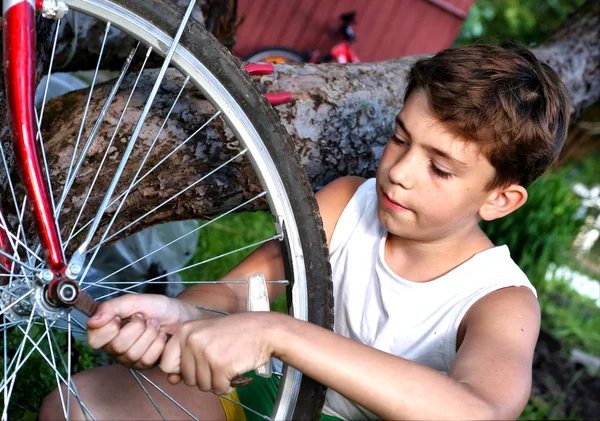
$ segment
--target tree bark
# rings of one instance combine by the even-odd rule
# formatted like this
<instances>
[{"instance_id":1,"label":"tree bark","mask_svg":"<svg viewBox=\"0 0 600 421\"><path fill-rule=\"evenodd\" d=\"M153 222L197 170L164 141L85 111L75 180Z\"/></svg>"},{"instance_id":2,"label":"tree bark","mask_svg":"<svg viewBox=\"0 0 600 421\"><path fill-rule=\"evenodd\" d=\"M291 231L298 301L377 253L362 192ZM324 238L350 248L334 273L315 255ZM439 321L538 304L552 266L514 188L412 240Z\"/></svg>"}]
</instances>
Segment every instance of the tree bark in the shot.
<instances>
[{"instance_id":1,"label":"tree bark","mask_svg":"<svg viewBox=\"0 0 600 421\"><path fill-rule=\"evenodd\" d=\"M281 121L292 138L313 186L319 188L339 176L351 174L367 177L373 176L387 138L392 130L394 117L402 106L405 74L417 57L408 57L384 62L342 65L332 64L277 65L273 74L254 78L262 92L290 91L295 101L275 107ZM533 49L536 55L549 63L565 83L573 100L573 119L577 119L584 110L600 99L600 2L589 1L547 42ZM118 224L138 217L197 179L202 174L232 156L240 146L230 131L223 128L219 121L192 139L178 154L144 181L124 206ZM251 197L258 184L247 161L237 161L230 168L199 184L136 226L135 231L160 221L209 217L232 207ZM70 93L52 101L46 107L43 131L54 186L62 186L81 120L72 117L82 115L87 97L87 89ZM149 162L155 163L188 134L192 133L215 111L194 89L186 89L169 120ZM112 131L119 118L119 109L126 101L135 78L133 74L127 77L115 101L118 106L111 111L96 140L63 212L63 220L73 220L85 196L85 187L94 177L92 165L100 162L112 136ZM108 185L114 168L139 115L156 75L156 70L144 71L115 141L109 149L108 166L97 179L98 191L102 192ZM178 72L170 70L138 142L149 146L182 83L182 79ZM98 115L111 85L107 83L96 88L89 112L91 116ZM134 151L123 177L130 180L142 158L142 150ZM89 218L99 203L100 198L93 196L83 218ZM94 122L91 118L84 132L89 133ZM122 181L119 193L127 183ZM265 207L264 202L252 206Z\"/></svg>"}]
</instances>

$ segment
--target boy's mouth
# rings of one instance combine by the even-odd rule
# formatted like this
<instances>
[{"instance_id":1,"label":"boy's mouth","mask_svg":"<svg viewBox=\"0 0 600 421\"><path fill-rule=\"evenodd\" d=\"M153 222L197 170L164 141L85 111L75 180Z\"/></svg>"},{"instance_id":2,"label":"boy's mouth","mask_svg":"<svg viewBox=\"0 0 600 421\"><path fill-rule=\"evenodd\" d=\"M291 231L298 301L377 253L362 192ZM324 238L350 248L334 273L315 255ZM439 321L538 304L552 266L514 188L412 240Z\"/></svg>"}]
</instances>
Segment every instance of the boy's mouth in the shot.
<instances>
[{"instance_id":1,"label":"boy's mouth","mask_svg":"<svg viewBox=\"0 0 600 421\"><path fill-rule=\"evenodd\" d=\"M386 193L382 192L382 204L387 208L391 210L396 212L409 211L409 209L396 202L395 202L386 195Z\"/></svg>"}]
</instances>

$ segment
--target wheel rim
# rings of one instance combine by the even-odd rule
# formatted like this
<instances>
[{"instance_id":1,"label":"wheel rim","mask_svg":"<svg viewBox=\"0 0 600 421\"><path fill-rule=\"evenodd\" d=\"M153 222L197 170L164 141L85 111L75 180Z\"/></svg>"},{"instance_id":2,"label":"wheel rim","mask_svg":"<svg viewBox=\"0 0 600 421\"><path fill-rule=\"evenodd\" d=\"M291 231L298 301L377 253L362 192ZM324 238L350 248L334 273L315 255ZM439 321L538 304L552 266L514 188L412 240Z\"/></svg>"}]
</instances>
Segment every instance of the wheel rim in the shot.
<instances>
[{"instance_id":1,"label":"wheel rim","mask_svg":"<svg viewBox=\"0 0 600 421\"><path fill-rule=\"evenodd\" d=\"M198 88L213 102L230 128L244 144L254 167L259 169L258 176L268 192L267 199L272 213L280 218L279 222L285 225L288 246L291 250L294 277L293 281L294 289L293 299L294 317L307 320L306 276L304 269L299 237L291 205L287 199L284 187L274 164L269 158L264 145L245 114L228 93L207 69L188 51L179 45L172 61L184 74L193 74L193 81L199 84ZM112 24L140 39L143 39L156 49L164 53L169 44L170 37L156 27L144 21L136 21L137 16L126 9L107 1L92 1L70 0L66 2L71 8L96 17L108 17ZM291 419L301 377L300 373L287 366L284 371L277 409L273 414L274 419ZM37 253L28 245L23 235L23 242L18 242L24 232L18 232L12 235L16 244L31 251L31 256ZM29 335L29 330L32 325L30 318L24 335ZM4 334L6 343L6 331L9 326L5 324ZM26 199L20 202L24 211ZM15 288L10 289L6 294L15 293ZM31 258L30 264L40 263ZM48 321L44 320L47 330ZM15 274L11 279L18 279ZM6 158L3 150L4 163ZM20 203L15 198L14 203ZM19 303L13 303L18 308ZM51 355L52 361L56 357ZM18 286L18 282L13 283Z\"/></svg>"}]
</instances>

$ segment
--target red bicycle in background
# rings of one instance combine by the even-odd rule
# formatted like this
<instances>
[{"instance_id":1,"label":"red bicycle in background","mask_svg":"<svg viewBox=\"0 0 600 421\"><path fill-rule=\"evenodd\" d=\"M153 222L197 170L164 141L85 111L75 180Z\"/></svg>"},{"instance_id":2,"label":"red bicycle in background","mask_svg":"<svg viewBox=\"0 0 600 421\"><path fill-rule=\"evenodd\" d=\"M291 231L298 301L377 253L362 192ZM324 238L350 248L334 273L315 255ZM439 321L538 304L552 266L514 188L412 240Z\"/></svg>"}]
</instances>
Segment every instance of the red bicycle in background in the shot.
<instances>
[{"instance_id":1,"label":"red bicycle in background","mask_svg":"<svg viewBox=\"0 0 600 421\"><path fill-rule=\"evenodd\" d=\"M355 63L360 61L351 47L351 43L355 42L356 36L353 27L356 22L356 16L357 12L354 10L339 16L341 23L337 34L341 36L342 40L334 45L328 53L321 55L319 51L315 51L308 54L302 53L290 48L278 46L269 47L258 50L250 54L245 60L252 63L261 62L277 64L284 63L317 63L334 62L346 64L347 63Z\"/></svg>"},{"instance_id":2,"label":"red bicycle in background","mask_svg":"<svg viewBox=\"0 0 600 421\"><path fill-rule=\"evenodd\" d=\"M257 91L244 68L200 23L190 18L196 1L191 0L184 12L166 0L3 0L3 60L12 144L0 141L0 368L0 394L3 403L2 420L21 418L23 407L10 399L20 384L21 373L39 372L42 366L49 367L57 387L66 386L67 393L61 397L65 418L69 420L69 400L74 397L86 416L94 419L71 381L73 334L85 335L85 321L78 321L75 309L90 315L97 301L120 294L144 292L147 286L164 287L170 276L275 240L281 247L287 279L267 282L282 284L287 290L289 315L323 326L332 326L332 302L326 248L312 188L291 143L268 101ZM225 249L203 260L138 283L123 277L127 268L183 238L237 211L268 211L270 226L255 239L247 240L243 233L231 232L218 241ZM73 92L65 100L46 101L59 39L67 14L77 13L80 24L99 29L101 44L90 49L91 58L82 61L91 75L88 88ZM92 278L90 270L101 249L120 239L153 225L182 220L199 221L180 237L100 278ZM279 396L272 414L258 414L267 419L312 419L320 414L326 388L285 365L274 373L281 377ZM36 21L40 15L55 22L47 61L39 63L36 57ZM122 60L105 70L105 47L111 39L119 39L118 48L124 52ZM143 390L154 387L140 372L130 371ZM190 280L179 279L178 284L222 281L192 275ZM38 84L41 69L49 69L44 84ZM34 97L36 89L44 100L36 107ZM194 415L175 402L184 417ZM64 342L57 340L58 333L68 332ZM157 391L173 402L166 391ZM160 415L160 408L146 393ZM244 279L228 283L248 284Z\"/></svg>"}]
</instances>

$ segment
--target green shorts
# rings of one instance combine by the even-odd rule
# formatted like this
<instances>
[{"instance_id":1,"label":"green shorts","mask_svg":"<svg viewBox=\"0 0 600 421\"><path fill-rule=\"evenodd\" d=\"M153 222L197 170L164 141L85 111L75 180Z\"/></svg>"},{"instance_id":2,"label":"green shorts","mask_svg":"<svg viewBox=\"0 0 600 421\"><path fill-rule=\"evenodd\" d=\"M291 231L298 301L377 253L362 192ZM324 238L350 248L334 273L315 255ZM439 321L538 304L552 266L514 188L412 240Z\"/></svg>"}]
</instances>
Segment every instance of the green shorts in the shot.
<instances>
[{"instance_id":1,"label":"green shorts","mask_svg":"<svg viewBox=\"0 0 600 421\"><path fill-rule=\"evenodd\" d=\"M262 414L266 416L270 416L276 399L280 378L274 375L267 379L255 375L253 371L244 375L253 377L254 380L248 385L236 389L236 394L228 395L228 398L238 401L252 410L244 408L243 412L247 421L262 421L265 419L255 413ZM221 401L228 417L228 421L240 421L241 415L235 415L228 410L232 403L229 400L221 398ZM339 421L340 419L335 417L322 414L320 420L323 421Z\"/></svg>"}]
</instances>

